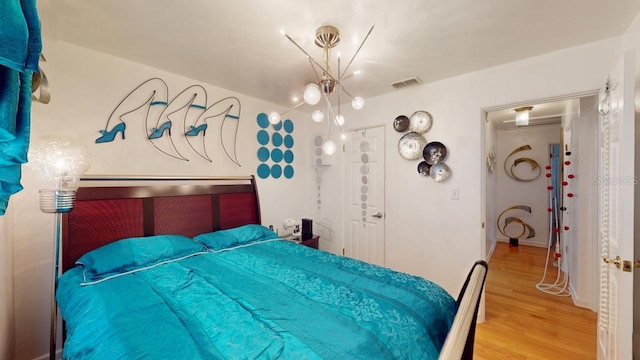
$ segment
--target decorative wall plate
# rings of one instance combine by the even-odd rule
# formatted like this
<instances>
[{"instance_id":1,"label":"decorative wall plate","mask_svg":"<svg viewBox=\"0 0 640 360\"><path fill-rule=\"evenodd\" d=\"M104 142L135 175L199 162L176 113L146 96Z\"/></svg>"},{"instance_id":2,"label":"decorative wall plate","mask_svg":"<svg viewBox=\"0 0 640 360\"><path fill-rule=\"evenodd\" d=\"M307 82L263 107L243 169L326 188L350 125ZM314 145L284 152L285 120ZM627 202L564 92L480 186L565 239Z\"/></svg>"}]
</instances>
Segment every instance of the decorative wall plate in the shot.
<instances>
[{"instance_id":1,"label":"decorative wall plate","mask_svg":"<svg viewBox=\"0 0 640 360\"><path fill-rule=\"evenodd\" d=\"M431 165L441 162L446 158L447 152L446 147L442 143L438 142L429 142L424 148L423 153L423 157L428 164Z\"/></svg>"},{"instance_id":2,"label":"decorative wall plate","mask_svg":"<svg viewBox=\"0 0 640 360\"><path fill-rule=\"evenodd\" d=\"M425 176L425 177L430 175L430 171L431 165L429 164L425 161L421 161L418 165L417 170L420 175Z\"/></svg>"},{"instance_id":3,"label":"decorative wall plate","mask_svg":"<svg viewBox=\"0 0 640 360\"><path fill-rule=\"evenodd\" d=\"M416 132L409 132L401 137L398 144L398 150L401 156L405 159L410 160L414 160L419 159L423 151L426 141L423 136L422 136Z\"/></svg>"},{"instance_id":4,"label":"decorative wall plate","mask_svg":"<svg viewBox=\"0 0 640 360\"><path fill-rule=\"evenodd\" d=\"M395 119L393 123L394 130L398 132L404 132L409 128L410 122L409 118L404 115L400 115L395 118Z\"/></svg>"},{"instance_id":5,"label":"decorative wall plate","mask_svg":"<svg viewBox=\"0 0 640 360\"><path fill-rule=\"evenodd\" d=\"M433 179L434 180L438 182L442 181L446 179L450 176L451 172L449 168L444 162L441 162L431 166L430 171L430 175Z\"/></svg>"},{"instance_id":6,"label":"decorative wall plate","mask_svg":"<svg viewBox=\"0 0 640 360\"><path fill-rule=\"evenodd\" d=\"M420 134L427 132L431 128L432 124L432 117L428 112L424 111L416 111L411 115L410 120L409 130L416 132Z\"/></svg>"}]
</instances>

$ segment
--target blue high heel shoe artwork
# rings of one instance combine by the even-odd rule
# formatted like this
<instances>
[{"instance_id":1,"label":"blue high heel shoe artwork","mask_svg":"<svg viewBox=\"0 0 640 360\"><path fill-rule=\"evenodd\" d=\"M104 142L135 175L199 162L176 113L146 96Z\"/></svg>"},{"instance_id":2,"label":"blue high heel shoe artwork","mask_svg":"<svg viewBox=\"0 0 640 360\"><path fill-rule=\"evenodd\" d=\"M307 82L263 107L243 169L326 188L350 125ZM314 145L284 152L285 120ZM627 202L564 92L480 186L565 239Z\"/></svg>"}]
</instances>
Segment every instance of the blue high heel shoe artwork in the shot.
<instances>
[{"instance_id":1,"label":"blue high heel shoe artwork","mask_svg":"<svg viewBox=\"0 0 640 360\"><path fill-rule=\"evenodd\" d=\"M155 139L159 138L163 136L165 130L169 131L168 132L168 135L171 136L171 126L172 124L170 120L169 120L165 122L158 128L152 128L152 132L149 136L148 138L151 139Z\"/></svg>"},{"instance_id":2,"label":"blue high heel shoe artwork","mask_svg":"<svg viewBox=\"0 0 640 360\"><path fill-rule=\"evenodd\" d=\"M99 130L102 135L102 136L96 139L94 143L101 143L112 142L115 138L115 137L120 131L123 141L125 138L125 133L126 125L123 121L109 131L105 130Z\"/></svg>"},{"instance_id":3,"label":"blue high heel shoe artwork","mask_svg":"<svg viewBox=\"0 0 640 360\"><path fill-rule=\"evenodd\" d=\"M165 81L159 78L153 78L143 82L128 93L117 105L108 117L104 129L100 131L101 136L95 140L96 144L114 141L119 132L125 140L126 122L142 120L143 124L129 129L129 138L136 138L140 136L159 152L172 158L183 161L191 161L181 153L188 148L201 158L209 162L214 162L207 152L207 148L211 142L219 142L226 157L236 165L241 166L237 158L236 149L241 109L240 101L235 97L227 97L208 105L207 91L200 85L189 86L172 98L169 97L169 90ZM211 139L206 137L208 126L212 121L213 130L217 134ZM173 137L171 129L173 124L179 127L177 131L184 135ZM165 140L153 141L161 138Z\"/></svg>"},{"instance_id":4,"label":"blue high heel shoe artwork","mask_svg":"<svg viewBox=\"0 0 640 360\"><path fill-rule=\"evenodd\" d=\"M185 133L186 136L197 136L201 131L203 134L203 136L206 135L207 124L205 123L203 124L202 124L197 127L191 125L189 130L186 132Z\"/></svg>"}]
</instances>

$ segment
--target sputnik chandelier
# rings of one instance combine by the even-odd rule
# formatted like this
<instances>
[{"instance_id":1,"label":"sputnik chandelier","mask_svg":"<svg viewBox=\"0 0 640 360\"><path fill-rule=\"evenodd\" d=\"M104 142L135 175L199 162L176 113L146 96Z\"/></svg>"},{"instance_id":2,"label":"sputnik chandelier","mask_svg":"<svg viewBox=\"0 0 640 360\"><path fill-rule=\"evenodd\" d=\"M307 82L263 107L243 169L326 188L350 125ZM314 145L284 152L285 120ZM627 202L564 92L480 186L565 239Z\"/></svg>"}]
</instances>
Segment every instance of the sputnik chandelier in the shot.
<instances>
[{"instance_id":1,"label":"sputnik chandelier","mask_svg":"<svg viewBox=\"0 0 640 360\"><path fill-rule=\"evenodd\" d=\"M316 82L307 84L303 93L303 101L282 113L274 111L269 114L269 121L273 124L279 123L282 115L304 104L315 105L324 99L326 106L325 112L319 109L312 112L312 119L316 122L322 122L326 116L331 119L341 130L346 120L340 111L341 105L341 93L345 94L350 98L353 109L358 110L362 109L364 105L364 99L359 96L352 96L345 88L342 83L352 63L374 28L372 26L343 71L341 67L340 56L337 57L337 71L335 75L331 71L330 63L331 57L331 49L340 43L340 32L336 27L329 25L318 27L315 34L315 44L323 50L322 64L315 59L289 36L285 32L284 36L306 55L316 78ZM337 146L328 138L322 148L327 155L333 154ZM328 97L335 93L337 97L337 113L335 113ZM328 121L329 133L332 121Z\"/></svg>"}]
</instances>

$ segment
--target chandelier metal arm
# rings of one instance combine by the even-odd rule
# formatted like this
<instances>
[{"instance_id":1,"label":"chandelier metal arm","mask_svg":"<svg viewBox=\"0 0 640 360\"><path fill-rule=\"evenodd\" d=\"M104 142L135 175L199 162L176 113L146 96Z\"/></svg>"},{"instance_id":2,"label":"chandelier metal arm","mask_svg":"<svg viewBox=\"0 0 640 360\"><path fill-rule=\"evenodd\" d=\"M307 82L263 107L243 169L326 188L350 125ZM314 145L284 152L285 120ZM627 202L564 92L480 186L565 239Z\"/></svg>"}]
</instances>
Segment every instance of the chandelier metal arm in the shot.
<instances>
[{"instance_id":1,"label":"chandelier metal arm","mask_svg":"<svg viewBox=\"0 0 640 360\"><path fill-rule=\"evenodd\" d=\"M340 88L341 88L343 92L353 99L355 98L345 89L345 88L340 82L336 82L337 86L338 84Z\"/></svg>"},{"instance_id":2,"label":"chandelier metal arm","mask_svg":"<svg viewBox=\"0 0 640 360\"><path fill-rule=\"evenodd\" d=\"M283 112L280 113L280 115L283 115L299 107L304 104L306 104L306 103L303 99L303 101L297 104Z\"/></svg>"},{"instance_id":3,"label":"chandelier metal arm","mask_svg":"<svg viewBox=\"0 0 640 360\"><path fill-rule=\"evenodd\" d=\"M321 69L322 69L325 74L330 78L336 82L340 82L328 71L330 70L327 69L319 63L308 53L299 45L289 36L286 34L284 34L291 42L307 56L310 62L311 61L312 62Z\"/></svg>"},{"instance_id":4,"label":"chandelier metal arm","mask_svg":"<svg viewBox=\"0 0 640 360\"><path fill-rule=\"evenodd\" d=\"M323 92L322 93L324 98L327 106L327 112L329 116L329 119L331 119L335 118L335 113L334 115L333 109L331 105L327 94ZM329 120L328 122L330 123L331 121Z\"/></svg>"},{"instance_id":5,"label":"chandelier metal arm","mask_svg":"<svg viewBox=\"0 0 640 360\"><path fill-rule=\"evenodd\" d=\"M321 79L317 71L315 65L314 67L314 63L310 57L308 57L309 62L312 69L315 75L318 84L319 82L320 84Z\"/></svg>"},{"instance_id":6,"label":"chandelier metal arm","mask_svg":"<svg viewBox=\"0 0 640 360\"><path fill-rule=\"evenodd\" d=\"M337 92L338 102L338 115L342 114L341 113L340 109L341 101L340 94L340 90L339 88ZM337 59L337 66L338 76L340 73L340 67L341 63L340 58L339 56ZM338 85L340 85L340 88L343 88L339 81L338 80Z\"/></svg>"},{"instance_id":7,"label":"chandelier metal arm","mask_svg":"<svg viewBox=\"0 0 640 360\"><path fill-rule=\"evenodd\" d=\"M337 82L340 82L350 66L366 41L374 28L374 24L370 29L360 45L349 62L345 68L344 72L341 75L339 71L338 73L338 78Z\"/></svg>"}]
</instances>

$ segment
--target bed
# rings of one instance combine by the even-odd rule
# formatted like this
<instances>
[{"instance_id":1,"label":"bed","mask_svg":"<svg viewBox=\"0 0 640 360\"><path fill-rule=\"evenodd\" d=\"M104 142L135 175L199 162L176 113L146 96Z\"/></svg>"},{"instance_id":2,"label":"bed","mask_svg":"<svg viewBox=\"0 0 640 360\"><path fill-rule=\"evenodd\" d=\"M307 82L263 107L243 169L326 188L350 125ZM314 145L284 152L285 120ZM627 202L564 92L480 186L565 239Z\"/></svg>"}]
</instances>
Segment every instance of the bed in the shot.
<instances>
[{"instance_id":1,"label":"bed","mask_svg":"<svg viewBox=\"0 0 640 360\"><path fill-rule=\"evenodd\" d=\"M470 274L457 300L436 284L424 279L311 248L282 239L261 224L259 200L254 177L242 178L190 179L86 179L78 190L75 209L63 216L62 274L56 295L65 326L64 359L401 359L470 358L473 351L473 332L479 299L486 270L476 279ZM471 280L473 291L465 291Z\"/></svg>"}]
</instances>

